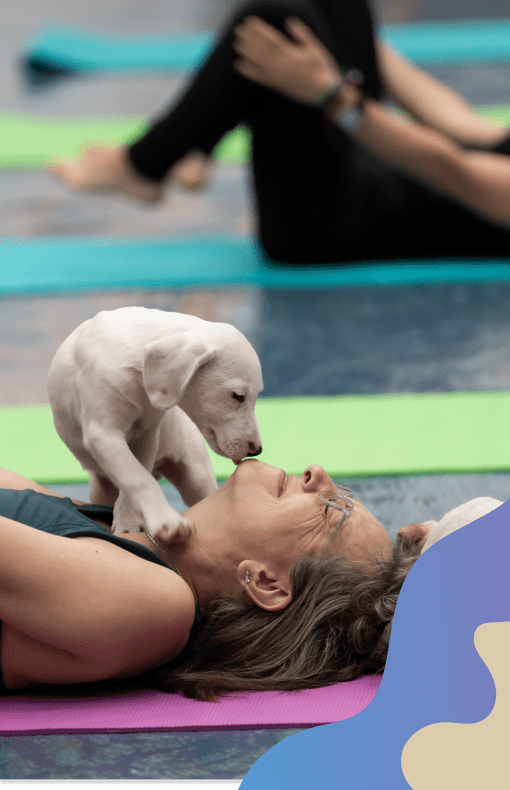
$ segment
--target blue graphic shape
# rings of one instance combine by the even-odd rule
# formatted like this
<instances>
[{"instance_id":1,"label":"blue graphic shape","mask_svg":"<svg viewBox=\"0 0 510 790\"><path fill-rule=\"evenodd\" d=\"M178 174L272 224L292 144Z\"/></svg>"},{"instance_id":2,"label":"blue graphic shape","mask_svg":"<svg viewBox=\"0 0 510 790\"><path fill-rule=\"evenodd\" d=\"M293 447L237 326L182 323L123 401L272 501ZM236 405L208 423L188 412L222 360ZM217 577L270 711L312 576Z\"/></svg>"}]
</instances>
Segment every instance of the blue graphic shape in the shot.
<instances>
[{"instance_id":1,"label":"blue graphic shape","mask_svg":"<svg viewBox=\"0 0 510 790\"><path fill-rule=\"evenodd\" d=\"M355 790L409 790L401 768L401 752L410 737L425 726L438 722L475 723L488 716L495 702L495 687L491 674L474 647L474 633L481 623L510 621L510 602L508 574L510 551L510 505L509 501L493 512L445 538L424 554L410 572L398 601L386 670L378 693L367 709L351 719L302 732L287 739L262 756L248 773L240 787L245 790L273 787L309 790L316 787Z\"/></svg>"}]
</instances>

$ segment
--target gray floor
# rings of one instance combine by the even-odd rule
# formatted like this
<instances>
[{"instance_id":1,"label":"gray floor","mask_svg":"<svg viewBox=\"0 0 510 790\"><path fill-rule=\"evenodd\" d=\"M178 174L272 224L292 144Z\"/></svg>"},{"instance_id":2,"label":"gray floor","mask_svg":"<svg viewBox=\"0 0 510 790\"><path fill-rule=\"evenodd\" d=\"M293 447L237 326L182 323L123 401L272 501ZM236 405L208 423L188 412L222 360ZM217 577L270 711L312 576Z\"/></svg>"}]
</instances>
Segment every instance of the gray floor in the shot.
<instances>
[{"instance_id":1,"label":"gray floor","mask_svg":"<svg viewBox=\"0 0 510 790\"><path fill-rule=\"evenodd\" d=\"M251 339L262 360L267 395L285 395L510 389L509 317L510 287L476 286L346 290L305 294L264 291L192 292L145 291L1 299L0 306L0 405L46 402L44 378L56 347L79 322L101 310L133 303L189 313L234 324ZM16 61L25 41L43 24L54 22L115 33L148 34L214 28L233 3L199 0L143 3L139 0L79 3L70 0L20 0L14 7L5 3L0 10L0 109L44 116L70 116L154 114L182 89L183 77L169 75L153 77L121 76L61 81L38 91L29 90L20 77ZM225 232L251 233L253 216L246 172L243 167L217 167L210 187L198 196L172 190L166 203L156 209L139 208L116 199L71 195L44 172L0 172L0 236L19 238L84 235L110 237ZM0 738L0 778L29 779L170 779L241 778L264 750L293 732L284 730L211 733L148 733ZM509 474L344 480L381 519L391 535L404 524L438 516L460 502L481 493L507 499ZM440 4L415 0L380 0L380 20L387 23L424 19L505 16L509 13L502 3L452 0ZM510 63L432 69L435 74L479 105L509 101ZM71 491L85 499L82 488Z\"/></svg>"}]
</instances>

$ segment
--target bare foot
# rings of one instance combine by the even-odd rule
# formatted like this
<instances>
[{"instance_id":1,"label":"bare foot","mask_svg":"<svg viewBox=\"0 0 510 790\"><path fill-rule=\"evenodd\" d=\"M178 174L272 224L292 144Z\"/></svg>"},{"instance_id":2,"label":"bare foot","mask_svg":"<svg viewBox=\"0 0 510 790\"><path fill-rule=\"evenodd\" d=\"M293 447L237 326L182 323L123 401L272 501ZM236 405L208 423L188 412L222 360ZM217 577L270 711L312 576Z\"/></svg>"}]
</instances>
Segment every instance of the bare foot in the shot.
<instances>
[{"instance_id":1,"label":"bare foot","mask_svg":"<svg viewBox=\"0 0 510 790\"><path fill-rule=\"evenodd\" d=\"M197 149L192 149L170 169L167 179L185 189L194 191L204 188L208 183L213 162L209 155Z\"/></svg>"},{"instance_id":2,"label":"bare foot","mask_svg":"<svg viewBox=\"0 0 510 790\"><path fill-rule=\"evenodd\" d=\"M163 195L163 189L160 183L147 178L138 173L128 158L126 149L121 147L90 146L77 159L57 160L48 167L49 171L67 186L76 190L104 194L115 194L132 199L145 204L153 204L159 202Z\"/></svg>"}]
</instances>

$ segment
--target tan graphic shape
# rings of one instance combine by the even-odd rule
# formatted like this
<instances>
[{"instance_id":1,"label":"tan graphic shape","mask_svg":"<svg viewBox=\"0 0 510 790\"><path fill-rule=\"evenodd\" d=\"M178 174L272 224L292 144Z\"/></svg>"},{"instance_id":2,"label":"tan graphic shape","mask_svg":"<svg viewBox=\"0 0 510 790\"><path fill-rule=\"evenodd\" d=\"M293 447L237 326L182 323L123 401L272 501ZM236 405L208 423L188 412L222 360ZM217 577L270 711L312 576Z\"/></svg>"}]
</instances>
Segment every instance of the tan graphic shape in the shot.
<instances>
[{"instance_id":1,"label":"tan graphic shape","mask_svg":"<svg viewBox=\"0 0 510 790\"><path fill-rule=\"evenodd\" d=\"M496 702L491 712L483 721L471 724L453 723L439 723L430 725L416 732L407 742L403 750L401 760L402 770L407 781L414 790L480 790L485 787L494 790L510 790L510 622L482 624L475 632L475 647L492 675L496 686Z\"/></svg>"}]
</instances>

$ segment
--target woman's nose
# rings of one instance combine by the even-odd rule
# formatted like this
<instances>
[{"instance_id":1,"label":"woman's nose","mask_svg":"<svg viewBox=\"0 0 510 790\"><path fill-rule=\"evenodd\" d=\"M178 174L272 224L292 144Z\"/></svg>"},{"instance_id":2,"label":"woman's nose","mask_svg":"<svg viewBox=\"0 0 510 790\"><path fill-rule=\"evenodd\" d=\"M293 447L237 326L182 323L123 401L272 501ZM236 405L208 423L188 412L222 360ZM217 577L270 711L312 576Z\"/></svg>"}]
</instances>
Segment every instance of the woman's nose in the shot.
<instances>
[{"instance_id":1,"label":"woman's nose","mask_svg":"<svg viewBox=\"0 0 510 790\"><path fill-rule=\"evenodd\" d=\"M304 491L313 493L322 490L326 490L334 485L330 477L322 467L316 464L313 464L306 468L302 476L302 483Z\"/></svg>"}]
</instances>

